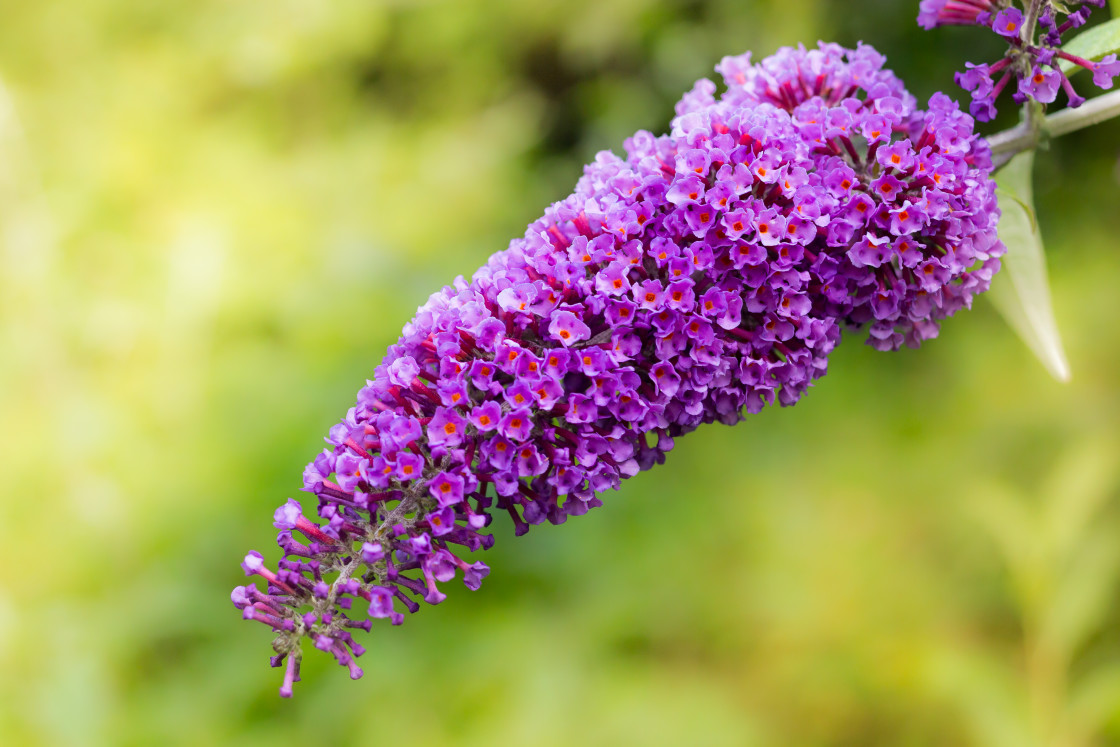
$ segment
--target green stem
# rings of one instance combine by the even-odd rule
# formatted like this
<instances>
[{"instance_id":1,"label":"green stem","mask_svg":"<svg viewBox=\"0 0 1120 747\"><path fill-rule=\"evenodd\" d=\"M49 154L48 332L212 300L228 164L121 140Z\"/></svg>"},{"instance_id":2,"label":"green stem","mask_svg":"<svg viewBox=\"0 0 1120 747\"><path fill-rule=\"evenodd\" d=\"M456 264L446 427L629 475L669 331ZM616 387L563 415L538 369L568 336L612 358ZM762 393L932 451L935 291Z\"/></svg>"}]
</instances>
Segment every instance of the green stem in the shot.
<instances>
[{"instance_id":1,"label":"green stem","mask_svg":"<svg viewBox=\"0 0 1120 747\"><path fill-rule=\"evenodd\" d=\"M1036 147L1043 132L1050 137L1058 137L1099 123L1120 116L1120 89L1092 99L1077 109L1065 109L1043 118L1039 133L1026 123L993 135L987 139L992 151L994 164L997 169L1003 166L1017 154Z\"/></svg>"}]
</instances>

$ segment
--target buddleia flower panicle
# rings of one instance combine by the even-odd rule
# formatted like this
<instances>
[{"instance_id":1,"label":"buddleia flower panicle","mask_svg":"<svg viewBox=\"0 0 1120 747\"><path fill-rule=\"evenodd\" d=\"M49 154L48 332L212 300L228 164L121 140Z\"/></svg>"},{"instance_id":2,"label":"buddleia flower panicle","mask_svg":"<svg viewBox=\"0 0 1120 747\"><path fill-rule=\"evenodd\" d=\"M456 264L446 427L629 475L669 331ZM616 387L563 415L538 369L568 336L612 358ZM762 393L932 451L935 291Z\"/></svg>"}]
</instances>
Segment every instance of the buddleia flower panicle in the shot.
<instances>
[{"instance_id":1,"label":"buddleia flower panicle","mask_svg":"<svg viewBox=\"0 0 1120 747\"><path fill-rule=\"evenodd\" d=\"M1022 104L1030 100L1044 105L1056 101L1059 91L1064 91L1071 109L1079 106L1086 100L1076 92L1060 64L1063 60L1089 70L1097 87L1108 90L1120 72L1120 62L1115 54L1104 56L1100 61L1092 61L1061 50L1064 34L1085 24L1094 9L1106 6L1106 0L1065 0L1059 3L1046 0L1035 24L1030 24L1022 11L1008 0L922 0L917 22L925 29L952 24L986 26L1008 42L1008 50L1002 59L990 64L966 63L966 70L956 74L956 82L971 94L970 112L977 120L990 121L997 113L996 101L1006 88L1011 88L1014 103Z\"/></svg>"},{"instance_id":2,"label":"buddleia flower panicle","mask_svg":"<svg viewBox=\"0 0 1120 747\"><path fill-rule=\"evenodd\" d=\"M715 83L702 79L680 102L668 136L639 132L625 142L625 156L603 151L586 168L572 195L555 204L468 280L460 277L421 306L302 478L313 514L291 498L273 515L282 557L273 569L254 551L242 567L264 583L235 588L232 599L245 616L275 632L273 666L287 666L280 694L290 696L305 641L331 655L357 679L362 648L352 636L378 618L398 624L421 605L443 602L441 586L456 577L475 590L490 569L472 555L495 541L487 531L496 512L509 515L517 535L542 522L558 524L602 504L599 495L664 460L677 439L706 423L733 424L773 403L792 406L823 373L843 327L868 329L868 343L881 351L916 345L938 334L938 321L969 305L1000 266L989 148L974 134L972 119L941 93L922 111L874 49L821 44L818 49L787 48L755 65L748 55L725 58L718 67L727 89L717 97Z\"/></svg>"}]
</instances>

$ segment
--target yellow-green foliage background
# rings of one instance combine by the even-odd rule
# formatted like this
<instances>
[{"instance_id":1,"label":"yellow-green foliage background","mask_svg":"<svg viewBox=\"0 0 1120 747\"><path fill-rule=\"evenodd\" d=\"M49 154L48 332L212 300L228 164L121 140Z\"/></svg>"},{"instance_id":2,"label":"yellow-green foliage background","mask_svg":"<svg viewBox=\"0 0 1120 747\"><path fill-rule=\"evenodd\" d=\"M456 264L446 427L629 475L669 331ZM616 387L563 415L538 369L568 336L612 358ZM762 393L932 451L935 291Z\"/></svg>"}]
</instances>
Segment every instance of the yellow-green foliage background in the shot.
<instances>
[{"instance_id":1,"label":"yellow-green foliage background","mask_svg":"<svg viewBox=\"0 0 1120 747\"><path fill-rule=\"evenodd\" d=\"M508 522L497 522L492 576L477 594L459 590L398 628L375 626L359 683L312 651L294 701L277 699L279 673L268 668L269 632L243 621L227 599L246 549L274 552L271 510L298 489L301 471L412 312L436 287L471 271L575 183L581 163L640 128L665 129L676 97L724 55L825 38L878 45L920 98L951 85L952 70L999 53L999 41L975 29L917 30L916 1L384 0L19 0L0 4L0 744L974 745L993 746L1120 744L1120 128L1116 122L1065 138L1040 157L1036 189L1074 382L1056 385L985 303L951 321L925 350L880 355L851 338L834 355L830 374L794 409L769 411L732 430L714 425L680 442L667 465L633 480L591 515L514 540Z\"/></svg>"}]
</instances>

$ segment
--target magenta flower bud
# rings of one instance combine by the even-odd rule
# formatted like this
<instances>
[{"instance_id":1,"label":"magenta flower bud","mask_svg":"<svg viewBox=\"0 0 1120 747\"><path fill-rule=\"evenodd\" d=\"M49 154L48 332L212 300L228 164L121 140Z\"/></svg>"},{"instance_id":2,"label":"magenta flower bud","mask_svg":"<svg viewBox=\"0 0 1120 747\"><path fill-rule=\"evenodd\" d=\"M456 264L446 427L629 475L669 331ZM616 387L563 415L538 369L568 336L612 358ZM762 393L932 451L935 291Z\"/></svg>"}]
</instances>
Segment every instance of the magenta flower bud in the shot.
<instances>
[{"instance_id":1,"label":"magenta flower bud","mask_svg":"<svg viewBox=\"0 0 1120 747\"><path fill-rule=\"evenodd\" d=\"M385 554L380 543L375 543L367 542L362 544L361 557L363 562L369 564L375 563L384 559Z\"/></svg>"},{"instance_id":2,"label":"magenta flower bud","mask_svg":"<svg viewBox=\"0 0 1120 747\"><path fill-rule=\"evenodd\" d=\"M234 588L233 592L231 594L231 600L237 608L242 610L252 603L247 587L243 586L239 586Z\"/></svg>"},{"instance_id":3,"label":"magenta flower bud","mask_svg":"<svg viewBox=\"0 0 1120 747\"><path fill-rule=\"evenodd\" d=\"M289 498L286 503L279 507L274 514L274 526L279 529L295 530L298 519L302 517L302 508L298 502Z\"/></svg>"},{"instance_id":4,"label":"magenta flower bud","mask_svg":"<svg viewBox=\"0 0 1120 747\"><path fill-rule=\"evenodd\" d=\"M980 25L984 23L991 8L991 0L921 0L918 24L927 29L931 29L937 26L954 24L959 25Z\"/></svg>"}]
</instances>

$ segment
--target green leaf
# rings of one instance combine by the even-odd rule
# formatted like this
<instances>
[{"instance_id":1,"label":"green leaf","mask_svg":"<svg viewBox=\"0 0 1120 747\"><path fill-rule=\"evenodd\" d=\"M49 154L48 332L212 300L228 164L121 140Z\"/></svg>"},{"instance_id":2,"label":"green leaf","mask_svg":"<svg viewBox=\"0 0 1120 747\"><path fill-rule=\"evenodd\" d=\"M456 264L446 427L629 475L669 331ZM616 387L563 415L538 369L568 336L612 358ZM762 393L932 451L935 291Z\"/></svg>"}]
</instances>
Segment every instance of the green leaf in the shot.
<instances>
[{"instance_id":1,"label":"green leaf","mask_svg":"<svg viewBox=\"0 0 1120 747\"><path fill-rule=\"evenodd\" d=\"M1109 54L1115 53L1120 54L1120 16L1084 31L1063 46L1063 51L1089 60L1096 61ZM1068 75L1082 68L1062 58L1059 63L1062 71ZM1120 3L1114 2L1114 8L1114 13L1120 13L1120 8L1115 8Z\"/></svg>"},{"instance_id":2,"label":"green leaf","mask_svg":"<svg viewBox=\"0 0 1120 747\"><path fill-rule=\"evenodd\" d=\"M1103 725L1115 716L1120 698L1120 669L1116 665L1114 660L1105 660L1097 665L1086 674L1080 677L1069 692L1066 717L1069 722L1069 728L1078 733L1091 734L1100 730Z\"/></svg>"},{"instance_id":3,"label":"green leaf","mask_svg":"<svg viewBox=\"0 0 1120 747\"><path fill-rule=\"evenodd\" d=\"M1002 214L998 228L1000 238L1008 249L1002 260L1002 269L994 279L988 296L1004 318L1033 352L1048 371L1058 380L1064 382L1070 379L1070 370L1053 314L1044 250L1035 215L1031 182L1033 167L1033 150L1017 156L996 175L997 193Z\"/></svg>"}]
</instances>

